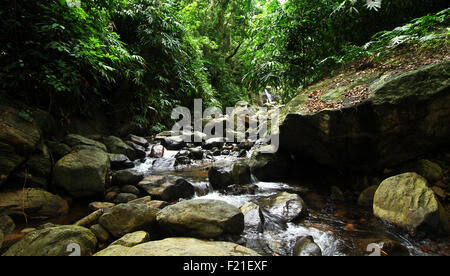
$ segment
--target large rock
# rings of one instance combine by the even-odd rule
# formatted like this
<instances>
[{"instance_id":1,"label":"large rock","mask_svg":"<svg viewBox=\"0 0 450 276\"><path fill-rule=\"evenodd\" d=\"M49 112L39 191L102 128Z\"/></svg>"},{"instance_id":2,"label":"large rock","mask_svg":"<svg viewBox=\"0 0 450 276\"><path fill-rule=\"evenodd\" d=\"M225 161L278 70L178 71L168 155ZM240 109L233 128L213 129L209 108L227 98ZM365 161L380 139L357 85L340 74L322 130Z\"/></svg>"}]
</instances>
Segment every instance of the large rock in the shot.
<instances>
[{"instance_id":1,"label":"large rock","mask_svg":"<svg viewBox=\"0 0 450 276\"><path fill-rule=\"evenodd\" d=\"M108 154L112 170L121 170L125 169L134 168L135 166L134 164L126 155L122 154L115 154L109 153L111 154Z\"/></svg>"},{"instance_id":2,"label":"large rock","mask_svg":"<svg viewBox=\"0 0 450 276\"><path fill-rule=\"evenodd\" d=\"M116 186L136 185L145 178L143 173L126 170L122 170L114 173L112 177L112 184Z\"/></svg>"},{"instance_id":3,"label":"large rock","mask_svg":"<svg viewBox=\"0 0 450 276\"><path fill-rule=\"evenodd\" d=\"M118 154L123 154L127 156L130 160L134 160L136 159L136 155L135 151L132 147L128 145L119 138L114 136L109 136L102 139L107 148L109 153Z\"/></svg>"},{"instance_id":4,"label":"large rock","mask_svg":"<svg viewBox=\"0 0 450 276\"><path fill-rule=\"evenodd\" d=\"M144 231L138 231L136 232L130 233L125 235L121 238L112 243L111 246L115 246L117 245L122 246L131 247L150 241L150 234Z\"/></svg>"},{"instance_id":5,"label":"large rock","mask_svg":"<svg viewBox=\"0 0 450 276\"><path fill-rule=\"evenodd\" d=\"M127 204L120 204L113 207L108 210L101 216L99 220L99 224L105 228L110 233L115 237L119 238L126 234L137 231L141 230L150 232L155 221L156 215L159 210L148 206L149 205L141 204L125 203Z\"/></svg>"},{"instance_id":6,"label":"large rock","mask_svg":"<svg viewBox=\"0 0 450 276\"><path fill-rule=\"evenodd\" d=\"M0 215L0 232L1 232L5 235L11 234L14 231L16 226L13 220L8 216L4 215Z\"/></svg>"},{"instance_id":7,"label":"large rock","mask_svg":"<svg viewBox=\"0 0 450 276\"><path fill-rule=\"evenodd\" d=\"M160 227L172 234L180 236L188 236L200 238L214 238L228 234L241 234L244 228L244 217L239 209L225 202L217 200L188 200L163 208L157 215L157 222Z\"/></svg>"},{"instance_id":8,"label":"large rock","mask_svg":"<svg viewBox=\"0 0 450 276\"><path fill-rule=\"evenodd\" d=\"M132 142L145 148L147 148L149 147L149 143L148 140L142 137L141 137L131 134L130 133L127 137L128 140Z\"/></svg>"},{"instance_id":9,"label":"large rock","mask_svg":"<svg viewBox=\"0 0 450 276\"><path fill-rule=\"evenodd\" d=\"M427 225L435 229L442 227L448 231L449 222L447 217L441 209L442 207L436 198L432 190L428 188L426 179L415 173L407 173L391 177L383 181L375 192L373 204L373 209L374 215L382 219L390 222L409 231L413 234L417 228L423 224Z\"/></svg>"},{"instance_id":10,"label":"large rock","mask_svg":"<svg viewBox=\"0 0 450 276\"><path fill-rule=\"evenodd\" d=\"M84 197L93 196L104 192L107 172L108 172L110 165L109 158L107 153L94 147L90 147L88 148L73 152L59 160L54 167L53 178L54 184L62 188L74 197Z\"/></svg>"},{"instance_id":11,"label":"large rock","mask_svg":"<svg viewBox=\"0 0 450 276\"><path fill-rule=\"evenodd\" d=\"M295 245L294 246L293 256L322 256L322 251L320 247L315 243L313 237L309 236L307 236L301 238L297 240Z\"/></svg>"},{"instance_id":12,"label":"large rock","mask_svg":"<svg viewBox=\"0 0 450 276\"><path fill-rule=\"evenodd\" d=\"M142 180L137 186L150 195L152 199L158 199L169 202L177 200L181 198L192 198L195 194L195 189L193 185L187 181L181 178L172 176L164 176L152 175Z\"/></svg>"},{"instance_id":13,"label":"large rock","mask_svg":"<svg viewBox=\"0 0 450 276\"><path fill-rule=\"evenodd\" d=\"M97 240L94 234L88 229L78 226L56 226L34 231L28 234L22 239L11 247L8 250L3 256L68 256L71 254L79 253L78 256L89 256L94 253L97 245ZM73 251L78 246L80 250L79 252Z\"/></svg>"},{"instance_id":14,"label":"large rock","mask_svg":"<svg viewBox=\"0 0 450 276\"><path fill-rule=\"evenodd\" d=\"M90 146L95 147L102 150L106 152L107 150L106 146L102 143L96 141L77 134L70 134L66 136L65 141L68 145L72 147L81 146Z\"/></svg>"},{"instance_id":15,"label":"large rock","mask_svg":"<svg viewBox=\"0 0 450 276\"><path fill-rule=\"evenodd\" d=\"M350 80L349 87L336 88L341 92L351 88L356 84L366 87L370 95L368 99L356 105L348 104L340 109L326 109L313 114L307 109L308 95L319 89L332 91L331 81L324 81L303 91L281 110L280 143L280 150L288 154L295 154L315 160L321 164L362 171L376 171L395 166L442 146L449 144L450 130L450 62L446 61L401 74L390 72L383 74L339 76ZM332 104L334 100L346 101L338 97L343 93L338 93L337 98L329 99Z\"/></svg>"},{"instance_id":16,"label":"large rock","mask_svg":"<svg viewBox=\"0 0 450 276\"><path fill-rule=\"evenodd\" d=\"M161 143L166 149L171 150L181 150L185 145L186 144L182 136L172 136L168 137L164 137L161 141Z\"/></svg>"},{"instance_id":17,"label":"large rock","mask_svg":"<svg viewBox=\"0 0 450 276\"><path fill-rule=\"evenodd\" d=\"M28 219L41 219L58 217L67 213L69 209L67 201L58 196L42 190L30 188L26 188L25 190L19 190L12 192L0 193L0 209L11 215L18 216L23 216L24 212Z\"/></svg>"},{"instance_id":18,"label":"large rock","mask_svg":"<svg viewBox=\"0 0 450 276\"><path fill-rule=\"evenodd\" d=\"M284 223L289 222L306 215L307 209L306 205L303 200L299 195L285 192L281 192L274 195L257 199L256 202L260 207L263 214L265 218L276 218Z\"/></svg>"},{"instance_id":19,"label":"large rock","mask_svg":"<svg viewBox=\"0 0 450 276\"><path fill-rule=\"evenodd\" d=\"M38 123L28 111L19 110L12 107L0 105L0 185L8 178L9 174L25 161L25 157L32 153L35 149L42 136L42 131Z\"/></svg>"},{"instance_id":20,"label":"large rock","mask_svg":"<svg viewBox=\"0 0 450 276\"><path fill-rule=\"evenodd\" d=\"M95 256L190 256L259 256L256 252L250 249L230 242L212 241L207 241L191 238L169 238L163 240L153 241L145 243L132 247L132 248L124 246L111 246L95 254Z\"/></svg>"},{"instance_id":21,"label":"large rock","mask_svg":"<svg viewBox=\"0 0 450 276\"><path fill-rule=\"evenodd\" d=\"M213 189L221 189L231 185L234 183L233 176L232 177L233 162L228 160L218 160L212 165L208 172L208 175L209 181Z\"/></svg>"}]
</instances>

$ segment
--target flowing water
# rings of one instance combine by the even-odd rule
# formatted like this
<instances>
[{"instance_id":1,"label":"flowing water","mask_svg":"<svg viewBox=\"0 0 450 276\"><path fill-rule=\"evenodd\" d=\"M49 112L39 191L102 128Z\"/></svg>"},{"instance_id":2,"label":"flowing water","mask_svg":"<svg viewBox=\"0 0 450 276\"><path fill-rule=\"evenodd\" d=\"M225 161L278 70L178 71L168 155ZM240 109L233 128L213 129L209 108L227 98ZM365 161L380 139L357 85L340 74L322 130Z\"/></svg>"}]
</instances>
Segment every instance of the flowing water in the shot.
<instances>
[{"instance_id":1,"label":"flowing water","mask_svg":"<svg viewBox=\"0 0 450 276\"><path fill-rule=\"evenodd\" d=\"M150 158L143 163L138 163L134 170L143 172L147 175L154 174L176 175L184 178L192 183L196 188L196 195L193 199L214 199L224 201L239 208L244 204L259 198L270 196L282 191L299 194L305 202L308 208L308 216L302 220L288 223L275 231L258 231L247 224L241 238L243 244L265 255L292 255L294 245L299 238L305 236L311 236L316 244L321 248L323 255L328 256L353 255L368 255L372 253L370 245L395 241L395 245L377 252L382 255L408 254L413 255L425 255L430 251L439 251L432 253L446 255L450 252L448 246L448 241L444 241L442 245L427 239L415 240L396 228L378 221L373 215L371 211L358 206L346 204L334 204L329 198L329 191L316 186L303 183L293 183L261 182L253 177L254 184L258 187L255 193L250 194L232 195L223 194L218 191L213 191L208 182L208 169L213 160L202 160L188 166L174 167L176 151L167 151L162 159ZM237 159L231 155L215 157L217 159Z\"/></svg>"}]
</instances>

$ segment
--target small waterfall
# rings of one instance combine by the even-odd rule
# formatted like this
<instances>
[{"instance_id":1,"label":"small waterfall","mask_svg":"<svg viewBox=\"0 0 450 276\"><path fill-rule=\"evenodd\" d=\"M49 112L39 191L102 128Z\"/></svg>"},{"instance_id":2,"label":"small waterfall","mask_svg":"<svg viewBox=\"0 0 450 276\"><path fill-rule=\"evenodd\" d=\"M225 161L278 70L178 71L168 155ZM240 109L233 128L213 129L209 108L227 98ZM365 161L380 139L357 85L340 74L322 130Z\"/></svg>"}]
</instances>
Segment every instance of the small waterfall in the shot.
<instances>
[{"instance_id":1,"label":"small waterfall","mask_svg":"<svg viewBox=\"0 0 450 276\"><path fill-rule=\"evenodd\" d=\"M273 97L270 93L268 89L266 88L264 91L265 94L267 98L267 103L273 103L274 101Z\"/></svg>"}]
</instances>

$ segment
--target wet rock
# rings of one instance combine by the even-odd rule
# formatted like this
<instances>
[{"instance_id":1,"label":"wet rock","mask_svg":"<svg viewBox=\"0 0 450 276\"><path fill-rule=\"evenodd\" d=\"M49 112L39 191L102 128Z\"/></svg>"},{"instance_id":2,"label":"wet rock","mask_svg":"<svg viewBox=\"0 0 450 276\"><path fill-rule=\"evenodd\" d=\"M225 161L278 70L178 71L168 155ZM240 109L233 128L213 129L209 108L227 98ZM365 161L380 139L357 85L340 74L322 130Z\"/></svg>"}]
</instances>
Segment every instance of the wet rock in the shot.
<instances>
[{"instance_id":1,"label":"wet rock","mask_svg":"<svg viewBox=\"0 0 450 276\"><path fill-rule=\"evenodd\" d=\"M293 252L293 256L322 256L322 251L320 247L315 243L313 237L309 236L308 236L300 238L296 242Z\"/></svg>"},{"instance_id":2,"label":"wet rock","mask_svg":"<svg viewBox=\"0 0 450 276\"><path fill-rule=\"evenodd\" d=\"M44 143L39 143L36 149L32 155L28 157L28 159L25 164L25 170L28 175L26 181L28 187L33 187L38 188L47 189L48 185L48 180L52 171L52 162L48 148ZM25 183L25 179L24 179L19 183Z\"/></svg>"},{"instance_id":3,"label":"wet rock","mask_svg":"<svg viewBox=\"0 0 450 276\"><path fill-rule=\"evenodd\" d=\"M168 206L161 210L157 215L157 220L158 224L161 228L174 235L188 236L202 238L215 238L225 234L237 235L241 234L244 228L244 217L239 209L225 202L216 200L186 200L174 205Z\"/></svg>"},{"instance_id":4,"label":"wet rock","mask_svg":"<svg viewBox=\"0 0 450 276\"><path fill-rule=\"evenodd\" d=\"M290 154L296 154L316 161L322 164L342 169L350 169L356 171L377 171L396 166L447 144L450 136L450 96L448 92L450 87L450 62L445 61L440 63L426 66L398 75L392 72L385 72L382 76L376 75L367 77L366 84L370 94L368 100L339 109L333 110L324 110L314 113L310 113L306 105L308 94L314 87L306 89L281 109L280 142L280 151ZM321 89L328 89L326 81L317 85L325 85ZM341 87L344 91L351 88Z\"/></svg>"},{"instance_id":5,"label":"wet rock","mask_svg":"<svg viewBox=\"0 0 450 276\"><path fill-rule=\"evenodd\" d=\"M151 230L156 218L156 214L159 210L148 206L144 204L136 204L128 203L126 204L120 204L115 206L111 208L104 214L100 217L99 222L105 229L115 237L119 238L126 234L137 231L141 230L151 232Z\"/></svg>"},{"instance_id":6,"label":"wet rock","mask_svg":"<svg viewBox=\"0 0 450 276\"><path fill-rule=\"evenodd\" d=\"M373 205L373 201L375 193L378 187L378 185L374 185L367 188L362 192L361 193L358 199L358 205L368 207L372 207Z\"/></svg>"},{"instance_id":7,"label":"wet rock","mask_svg":"<svg viewBox=\"0 0 450 276\"><path fill-rule=\"evenodd\" d=\"M148 202L147 201L146 205L150 206L150 207L158 209L161 209L166 208L164 207L171 205L168 202L159 200L152 200Z\"/></svg>"},{"instance_id":8,"label":"wet rock","mask_svg":"<svg viewBox=\"0 0 450 276\"><path fill-rule=\"evenodd\" d=\"M150 241L150 234L144 231L138 231L136 232L127 234L122 237L111 244L111 246L118 246L133 247L140 244Z\"/></svg>"},{"instance_id":9,"label":"wet rock","mask_svg":"<svg viewBox=\"0 0 450 276\"><path fill-rule=\"evenodd\" d=\"M244 216L245 227L245 231L248 232L262 232L263 220L261 217L260 208L256 203L252 202L248 202L241 206L240 209Z\"/></svg>"},{"instance_id":10,"label":"wet rock","mask_svg":"<svg viewBox=\"0 0 450 276\"><path fill-rule=\"evenodd\" d=\"M250 195L255 194L258 189L258 186L254 184L250 184L240 185L235 184L228 186L220 190L221 193L228 195Z\"/></svg>"},{"instance_id":11,"label":"wet rock","mask_svg":"<svg viewBox=\"0 0 450 276\"><path fill-rule=\"evenodd\" d=\"M97 238L90 230L83 227L70 225L71 226L55 226L34 231L28 234L22 239L9 248L7 252L2 256L69 256L72 252L68 251L70 248L70 244L77 244L80 250L79 253L82 256L89 256L93 254L97 245Z\"/></svg>"},{"instance_id":12,"label":"wet rock","mask_svg":"<svg viewBox=\"0 0 450 276\"><path fill-rule=\"evenodd\" d=\"M127 203L138 198L138 196L134 194L128 193L119 193L114 199L114 203L117 204L123 203Z\"/></svg>"},{"instance_id":13,"label":"wet rock","mask_svg":"<svg viewBox=\"0 0 450 276\"><path fill-rule=\"evenodd\" d=\"M230 242L212 241L205 241L192 238L169 238L164 240L152 241L138 245L131 248L123 246L111 246L97 253L95 256L259 256L256 252L248 248Z\"/></svg>"},{"instance_id":14,"label":"wet rock","mask_svg":"<svg viewBox=\"0 0 450 276\"><path fill-rule=\"evenodd\" d=\"M221 150L220 152L219 148L215 147L212 149L211 148L212 155L215 156L220 156L221 154Z\"/></svg>"},{"instance_id":15,"label":"wet rock","mask_svg":"<svg viewBox=\"0 0 450 276\"><path fill-rule=\"evenodd\" d=\"M119 192L117 191L109 191L111 192L107 192L104 199L107 202L113 202L115 198Z\"/></svg>"},{"instance_id":16,"label":"wet rock","mask_svg":"<svg viewBox=\"0 0 450 276\"><path fill-rule=\"evenodd\" d=\"M221 155L230 155L230 151L228 150L222 150Z\"/></svg>"},{"instance_id":17,"label":"wet rock","mask_svg":"<svg viewBox=\"0 0 450 276\"><path fill-rule=\"evenodd\" d=\"M242 150L247 150L247 151L251 149L254 145L254 142L247 140L243 141L239 143L239 148Z\"/></svg>"},{"instance_id":18,"label":"wet rock","mask_svg":"<svg viewBox=\"0 0 450 276\"><path fill-rule=\"evenodd\" d=\"M175 166L182 165L187 165L191 163L191 159L190 161L189 157L185 156L180 156L176 157L176 159Z\"/></svg>"},{"instance_id":19,"label":"wet rock","mask_svg":"<svg viewBox=\"0 0 450 276\"><path fill-rule=\"evenodd\" d=\"M260 181L274 181L279 180L286 176L288 170L289 164L287 159L281 155L277 153L273 153L269 152L273 149L270 145L268 146L264 146L255 150L253 153L249 163L251 169L251 173Z\"/></svg>"},{"instance_id":20,"label":"wet rock","mask_svg":"<svg viewBox=\"0 0 450 276\"><path fill-rule=\"evenodd\" d=\"M0 215L0 233L1 231L4 235L8 235L10 234L14 231L16 226L14 222L9 216L5 215Z\"/></svg>"},{"instance_id":21,"label":"wet rock","mask_svg":"<svg viewBox=\"0 0 450 276\"><path fill-rule=\"evenodd\" d=\"M140 190L136 187L132 185L126 185L121 188L121 192L124 193L129 193L134 194L138 196L140 195Z\"/></svg>"},{"instance_id":22,"label":"wet rock","mask_svg":"<svg viewBox=\"0 0 450 276\"><path fill-rule=\"evenodd\" d=\"M191 159L198 160L202 160L204 156L204 154L201 148L192 148L190 149L189 150L189 156Z\"/></svg>"},{"instance_id":23,"label":"wet rock","mask_svg":"<svg viewBox=\"0 0 450 276\"><path fill-rule=\"evenodd\" d=\"M153 145L151 149L151 151L149 157L154 158L162 158L164 156L165 150L164 146L160 145Z\"/></svg>"},{"instance_id":24,"label":"wet rock","mask_svg":"<svg viewBox=\"0 0 450 276\"><path fill-rule=\"evenodd\" d=\"M143 173L126 170L116 171L112 176L112 185L117 186L125 186L130 185L134 186L144 179L144 175Z\"/></svg>"},{"instance_id":25,"label":"wet rock","mask_svg":"<svg viewBox=\"0 0 450 276\"><path fill-rule=\"evenodd\" d=\"M135 160L137 159L136 155L135 150L124 142L119 138L114 136L109 136L102 139L107 148L109 153L119 154L123 154L127 156L130 160Z\"/></svg>"},{"instance_id":26,"label":"wet rock","mask_svg":"<svg viewBox=\"0 0 450 276\"><path fill-rule=\"evenodd\" d=\"M183 179L177 177L171 176L161 176L153 175L148 177L141 181L138 185L139 188L145 191L154 199L158 199L166 201L175 201L181 198L189 198L195 195L195 189L190 183Z\"/></svg>"},{"instance_id":27,"label":"wet rock","mask_svg":"<svg viewBox=\"0 0 450 276\"><path fill-rule=\"evenodd\" d=\"M115 204L110 202L93 202L89 204L89 209L94 212L95 211L102 209L105 209L110 208L115 206Z\"/></svg>"},{"instance_id":28,"label":"wet rock","mask_svg":"<svg viewBox=\"0 0 450 276\"><path fill-rule=\"evenodd\" d=\"M171 137L166 137L162 139L161 143L166 149L171 150L180 150L185 146L185 142L182 136L169 136Z\"/></svg>"},{"instance_id":29,"label":"wet rock","mask_svg":"<svg viewBox=\"0 0 450 276\"><path fill-rule=\"evenodd\" d=\"M148 148L150 144L149 144L148 140L142 137L141 137L131 134L130 133L127 137L127 139L133 143L145 148Z\"/></svg>"},{"instance_id":30,"label":"wet rock","mask_svg":"<svg viewBox=\"0 0 450 276\"><path fill-rule=\"evenodd\" d=\"M140 159L140 160L145 158L146 156L146 149L144 147L134 143L130 141L126 141L125 143L129 146L135 150L135 155L136 159Z\"/></svg>"},{"instance_id":31,"label":"wet rock","mask_svg":"<svg viewBox=\"0 0 450 276\"><path fill-rule=\"evenodd\" d=\"M53 183L57 186L62 188L72 196L76 198L83 197L94 196L105 191L106 176L110 166L109 159L107 153L95 147L89 147L91 148L73 152L65 156L56 163L53 172Z\"/></svg>"},{"instance_id":32,"label":"wet rock","mask_svg":"<svg viewBox=\"0 0 450 276\"><path fill-rule=\"evenodd\" d=\"M58 196L42 190L31 188L27 188L19 190L11 192L0 193L0 210L5 210L9 215L23 217L23 213L24 211L28 219L36 219L53 218L61 216L67 213L69 209L67 201ZM21 207L25 206L24 210Z\"/></svg>"},{"instance_id":33,"label":"wet rock","mask_svg":"<svg viewBox=\"0 0 450 276\"><path fill-rule=\"evenodd\" d=\"M252 182L251 179L251 172L250 167L247 163L238 161L233 164L232 171L232 175L234 183L234 184L241 185L249 184Z\"/></svg>"},{"instance_id":34,"label":"wet rock","mask_svg":"<svg viewBox=\"0 0 450 276\"><path fill-rule=\"evenodd\" d=\"M108 155L110 162L112 171L113 170L122 170L126 169L133 168L135 167L134 163L125 155L121 154L113 154L108 154Z\"/></svg>"},{"instance_id":35,"label":"wet rock","mask_svg":"<svg viewBox=\"0 0 450 276\"><path fill-rule=\"evenodd\" d=\"M301 217L305 216L307 212L307 208L302 198L298 195L285 192L281 192L274 195L268 197L264 197L256 200L256 202L260 207L263 211L267 213L265 216L266 217L274 218L275 217L284 222L289 222Z\"/></svg>"},{"instance_id":36,"label":"wet rock","mask_svg":"<svg viewBox=\"0 0 450 276\"><path fill-rule=\"evenodd\" d=\"M426 179L415 173L406 173L391 177L383 181L375 192L373 206L374 215L382 219L390 222L412 233L422 224L428 225L434 229L443 228L448 231L449 222L445 214L442 218L440 210L442 207L436 198L432 190L428 188Z\"/></svg>"},{"instance_id":37,"label":"wet rock","mask_svg":"<svg viewBox=\"0 0 450 276\"><path fill-rule=\"evenodd\" d=\"M217 160L211 167L208 173L209 181L213 189L222 189L233 184L234 181L232 176L232 172L233 164L231 161L227 160Z\"/></svg>"},{"instance_id":38,"label":"wet rock","mask_svg":"<svg viewBox=\"0 0 450 276\"><path fill-rule=\"evenodd\" d=\"M96 237L97 239L100 243L104 243L110 240L111 238L111 236L108 231L99 224L94 224L96 225L92 225L89 229Z\"/></svg>"},{"instance_id":39,"label":"wet rock","mask_svg":"<svg viewBox=\"0 0 450 276\"><path fill-rule=\"evenodd\" d=\"M211 138L205 141L201 148L205 149L210 150L216 147L218 148L222 148L225 143L226 142L224 137L219 137L215 138Z\"/></svg>"},{"instance_id":40,"label":"wet rock","mask_svg":"<svg viewBox=\"0 0 450 276\"><path fill-rule=\"evenodd\" d=\"M72 134L70 134L65 137L65 142L71 147L79 146L82 145L95 147L105 152L108 150L104 144L88 138L84 137L80 135Z\"/></svg>"}]
</instances>

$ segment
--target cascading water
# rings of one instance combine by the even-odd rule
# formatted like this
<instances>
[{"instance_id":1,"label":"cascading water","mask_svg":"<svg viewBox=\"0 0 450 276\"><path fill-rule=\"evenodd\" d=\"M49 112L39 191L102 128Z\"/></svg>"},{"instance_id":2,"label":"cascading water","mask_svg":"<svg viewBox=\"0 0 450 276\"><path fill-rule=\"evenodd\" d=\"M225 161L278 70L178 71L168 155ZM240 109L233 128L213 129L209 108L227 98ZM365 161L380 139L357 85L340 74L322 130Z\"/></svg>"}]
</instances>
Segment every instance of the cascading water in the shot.
<instances>
[{"instance_id":1,"label":"cascading water","mask_svg":"<svg viewBox=\"0 0 450 276\"><path fill-rule=\"evenodd\" d=\"M268 89L266 88L264 91L265 94L267 98L267 103L273 103L274 101L273 97L270 93Z\"/></svg>"},{"instance_id":2,"label":"cascading water","mask_svg":"<svg viewBox=\"0 0 450 276\"><path fill-rule=\"evenodd\" d=\"M207 174L209 165L213 160L206 159L189 166L175 167L177 151L166 151L162 158L149 158L143 163L138 162L133 170L142 172L146 175L155 174L176 175L184 178L194 185L196 190L196 196L192 199L212 199L224 201L239 208L249 202L254 202L262 198L268 197L280 192L287 192L301 195L308 207L309 216L301 221L285 223L281 228L273 227L274 231L260 231L251 226L251 221L246 223L245 230L241 236L246 246L263 254L292 255L294 245L300 237L310 236L322 251L322 255L328 256L345 255L367 255L371 252L366 251L366 241L374 241L388 239L396 240L413 255L420 255L424 254L418 245L406 238L404 234L400 234L379 226L370 212L358 213L360 209L344 206L334 206L330 208L326 193L302 185L273 182L262 182L252 175L252 184L257 187L256 192L236 195L225 194L210 187ZM234 155L214 157L214 158L237 160ZM348 217L341 216L348 213ZM372 219L366 219L369 215ZM356 217L360 217L358 222Z\"/></svg>"}]
</instances>

